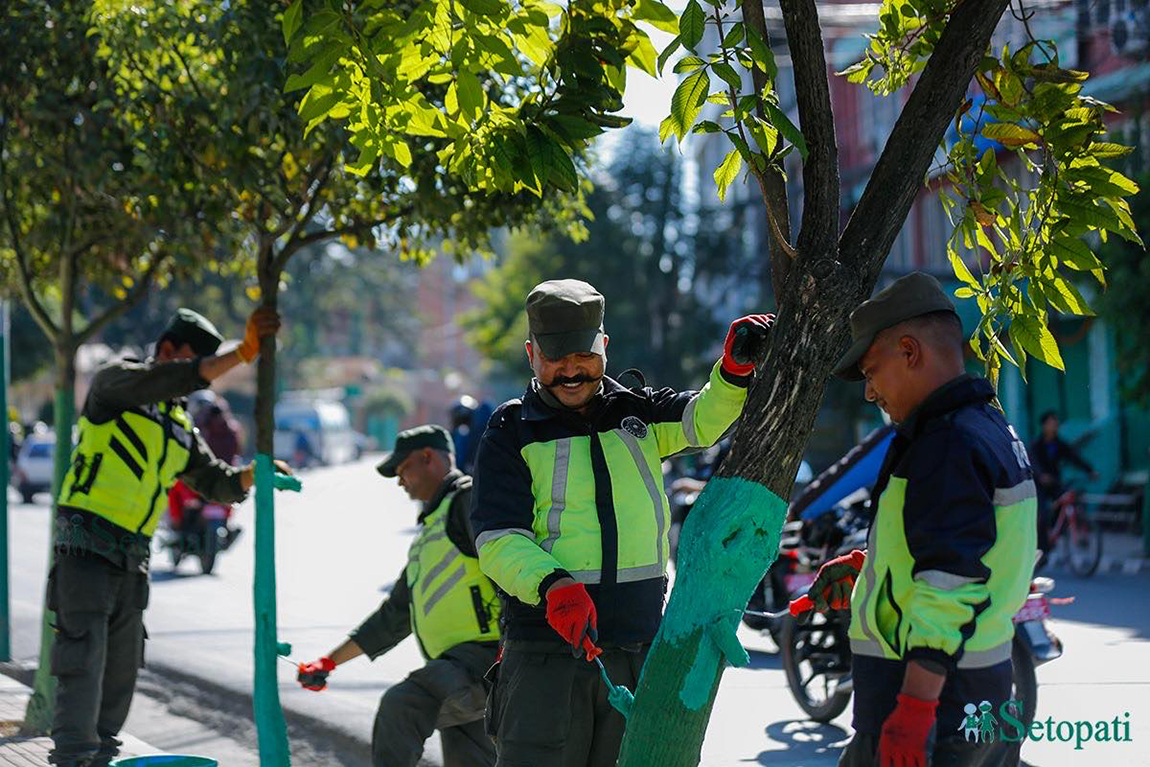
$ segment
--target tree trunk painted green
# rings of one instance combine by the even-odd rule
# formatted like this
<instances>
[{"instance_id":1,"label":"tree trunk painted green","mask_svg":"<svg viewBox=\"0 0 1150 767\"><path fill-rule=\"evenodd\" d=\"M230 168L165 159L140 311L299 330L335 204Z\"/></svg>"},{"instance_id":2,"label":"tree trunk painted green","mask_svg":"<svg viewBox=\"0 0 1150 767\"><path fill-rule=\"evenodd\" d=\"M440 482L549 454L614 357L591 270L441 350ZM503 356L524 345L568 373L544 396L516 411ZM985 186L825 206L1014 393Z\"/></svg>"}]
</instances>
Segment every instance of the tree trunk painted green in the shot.
<instances>
[{"instance_id":1,"label":"tree trunk painted green","mask_svg":"<svg viewBox=\"0 0 1150 767\"><path fill-rule=\"evenodd\" d=\"M255 615L253 712L257 727L260 764L266 767L289 767L290 751L282 709L278 694L277 671L278 638L277 633L274 493L272 484L274 449L274 412L276 393L276 339L263 338L257 369L257 390L255 410L257 455L255 544L256 554L253 594ZM262 252L260 278L263 306L275 310L280 275L270 267L270 247Z\"/></svg>"},{"instance_id":2,"label":"tree trunk painted green","mask_svg":"<svg viewBox=\"0 0 1150 767\"><path fill-rule=\"evenodd\" d=\"M75 350L57 350L58 383L54 405L54 428L57 436L54 457L54 474L52 490L53 511L71 458L71 438L75 417ZM27 706L21 733L28 735L43 735L49 733L54 716L56 684L51 672L50 662L55 635L53 627L54 615L48 608L45 598L42 618L39 660L34 679L32 695ZM55 514L50 516L49 557L50 566L54 559Z\"/></svg>"}]
</instances>

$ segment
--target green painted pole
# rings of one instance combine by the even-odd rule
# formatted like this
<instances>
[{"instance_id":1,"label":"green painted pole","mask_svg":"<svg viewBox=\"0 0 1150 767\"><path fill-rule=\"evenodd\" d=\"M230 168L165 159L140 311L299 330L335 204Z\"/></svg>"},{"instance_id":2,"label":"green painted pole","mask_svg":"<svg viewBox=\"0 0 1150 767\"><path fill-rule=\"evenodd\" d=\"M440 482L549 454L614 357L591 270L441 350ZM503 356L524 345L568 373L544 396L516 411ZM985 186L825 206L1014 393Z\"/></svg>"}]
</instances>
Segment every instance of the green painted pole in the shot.
<instances>
[{"instance_id":1,"label":"green painted pole","mask_svg":"<svg viewBox=\"0 0 1150 767\"><path fill-rule=\"evenodd\" d=\"M10 585L9 576L8 501L10 438L8 404L9 369L7 348L9 335L8 306L7 301L0 301L0 413L3 413L3 429L0 435L0 455L4 456L0 462L0 552L0 661L11 661Z\"/></svg>"},{"instance_id":2,"label":"green painted pole","mask_svg":"<svg viewBox=\"0 0 1150 767\"><path fill-rule=\"evenodd\" d=\"M254 659L255 665L253 702L256 726L261 767L289 767L290 754L284 718L278 694L277 677L278 642L277 638L274 503L274 465L270 456L260 452L256 455L255 474L255 564L254 587L255 629Z\"/></svg>"}]
</instances>

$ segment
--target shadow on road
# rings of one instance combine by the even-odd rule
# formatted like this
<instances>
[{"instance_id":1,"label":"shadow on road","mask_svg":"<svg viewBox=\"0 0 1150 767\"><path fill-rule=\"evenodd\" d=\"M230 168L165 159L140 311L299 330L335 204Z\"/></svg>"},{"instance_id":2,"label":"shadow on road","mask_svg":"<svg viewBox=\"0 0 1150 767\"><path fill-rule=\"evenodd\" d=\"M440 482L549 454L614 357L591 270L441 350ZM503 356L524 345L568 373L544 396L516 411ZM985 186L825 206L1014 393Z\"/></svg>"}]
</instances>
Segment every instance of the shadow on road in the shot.
<instances>
[{"instance_id":1,"label":"shadow on road","mask_svg":"<svg viewBox=\"0 0 1150 767\"><path fill-rule=\"evenodd\" d=\"M199 577L204 577L202 573L181 572L173 570L152 570L150 574L150 581L152 584L163 583L170 581Z\"/></svg>"},{"instance_id":2,"label":"shadow on road","mask_svg":"<svg viewBox=\"0 0 1150 767\"><path fill-rule=\"evenodd\" d=\"M850 735L845 729L833 724L822 724L806 720L784 720L767 725L765 732L771 740L782 744L787 748L761 752L754 762L760 765L787 765L791 767L810 764L835 764Z\"/></svg>"},{"instance_id":3,"label":"shadow on road","mask_svg":"<svg viewBox=\"0 0 1150 767\"><path fill-rule=\"evenodd\" d=\"M750 662L745 668L757 670L782 670L780 653L748 648L747 651L750 658Z\"/></svg>"},{"instance_id":4,"label":"shadow on road","mask_svg":"<svg viewBox=\"0 0 1150 767\"><path fill-rule=\"evenodd\" d=\"M1143 609L1130 609L1136 605L1145 605L1145 596L1150 587L1150 572L1128 574L1117 572L1098 573L1090 578L1079 577L1062 568L1048 568L1041 574L1053 577L1056 584L1051 597L1075 597L1074 602L1067 605L1054 605L1051 609L1053 619L1121 628L1132 630L1139 639L1150 639L1150 611Z\"/></svg>"}]
</instances>

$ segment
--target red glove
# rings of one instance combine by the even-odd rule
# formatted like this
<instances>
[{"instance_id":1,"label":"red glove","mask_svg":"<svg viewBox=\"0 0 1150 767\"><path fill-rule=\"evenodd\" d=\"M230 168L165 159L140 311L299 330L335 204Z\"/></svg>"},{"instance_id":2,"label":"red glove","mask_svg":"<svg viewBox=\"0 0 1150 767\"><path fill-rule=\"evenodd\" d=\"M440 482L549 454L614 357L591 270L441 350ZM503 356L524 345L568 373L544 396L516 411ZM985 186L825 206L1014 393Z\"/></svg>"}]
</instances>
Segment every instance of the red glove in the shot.
<instances>
[{"instance_id":1,"label":"red glove","mask_svg":"<svg viewBox=\"0 0 1150 767\"><path fill-rule=\"evenodd\" d=\"M298 670L297 681L306 689L314 691L321 691L326 688L327 678L330 672L337 667L330 657L324 656L313 662L299 665Z\"/></svg>"},{"instance_id":2,"label":"red glove","mask_svg":"<svg viewBox=\"0 0 1150 767\"><path fill-rule=\"evenodd\" d=\"M865 562L865 553L856 549L847 554L828 561L820 567L814 581L806 593L814 603L814 609L819 612L830 610L844 610L850 608L850 599L855 581Z\"/></svg>"},{"instance_id":3,"label":"red glove","mask_svg":"<svg viewBox=\"0 0 1150 767\"><path fill-rule=\"evenodd\" d=\"M899 693L896 706L883 724L878 750L878 767L927 767L926 745L935 717L938 700L929 701Z\"/></svg>"},{"instance_id":4,"label":"red glove","mask_svg":"<svg viewBox=\"0 0 1150 767\"><path fill-rule=\"evenodd\" d=\"M577 583L550 590L547 594L546 620L556 632L572 645L576 658L585 651L587 660L591 661L603 652L593 643L597 636L597 614L595 606L583 584Z\"/></svg>"},{"instance_id":5,"label":"red glove","mask_svg":"<svg viewBox=\"0 0 1150 767\"><path fill-rule=\"evenodd\" d=\"M764 314L757 314L743 317L734 321L730 326L724 345L724 352L722 360L722 369L732 376L744 377L754 373L756 359L774 319L774 315Z\"/></svg>"}]
</instances>

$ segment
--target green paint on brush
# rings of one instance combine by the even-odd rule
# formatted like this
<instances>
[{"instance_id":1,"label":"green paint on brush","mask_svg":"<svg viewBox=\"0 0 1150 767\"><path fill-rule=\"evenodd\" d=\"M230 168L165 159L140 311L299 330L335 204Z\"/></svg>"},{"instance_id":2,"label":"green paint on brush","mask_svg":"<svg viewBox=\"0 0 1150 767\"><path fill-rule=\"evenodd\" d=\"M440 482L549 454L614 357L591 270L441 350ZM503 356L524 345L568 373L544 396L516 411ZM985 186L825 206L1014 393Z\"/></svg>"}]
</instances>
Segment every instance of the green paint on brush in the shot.
<instances>
[{"instance_id":1,"label":"green paint on brush","mask_svg":"<svg viewBox=\"0 0 1150 767\"><path fill-rule=\"evenodd\" d=\"M698 710L708 702L721 661L737 666L746 665L750 659L735 635L742 613L756 585L777 554L780 532L786 516L787 503L762 485L742 478L719 477L711 480L696 502L681 531L678 544L680 571L656 640L678 644L696 632L701 632L696 655L680 690L680 699L688 709Z\"/></svg>"}]
</instances>

